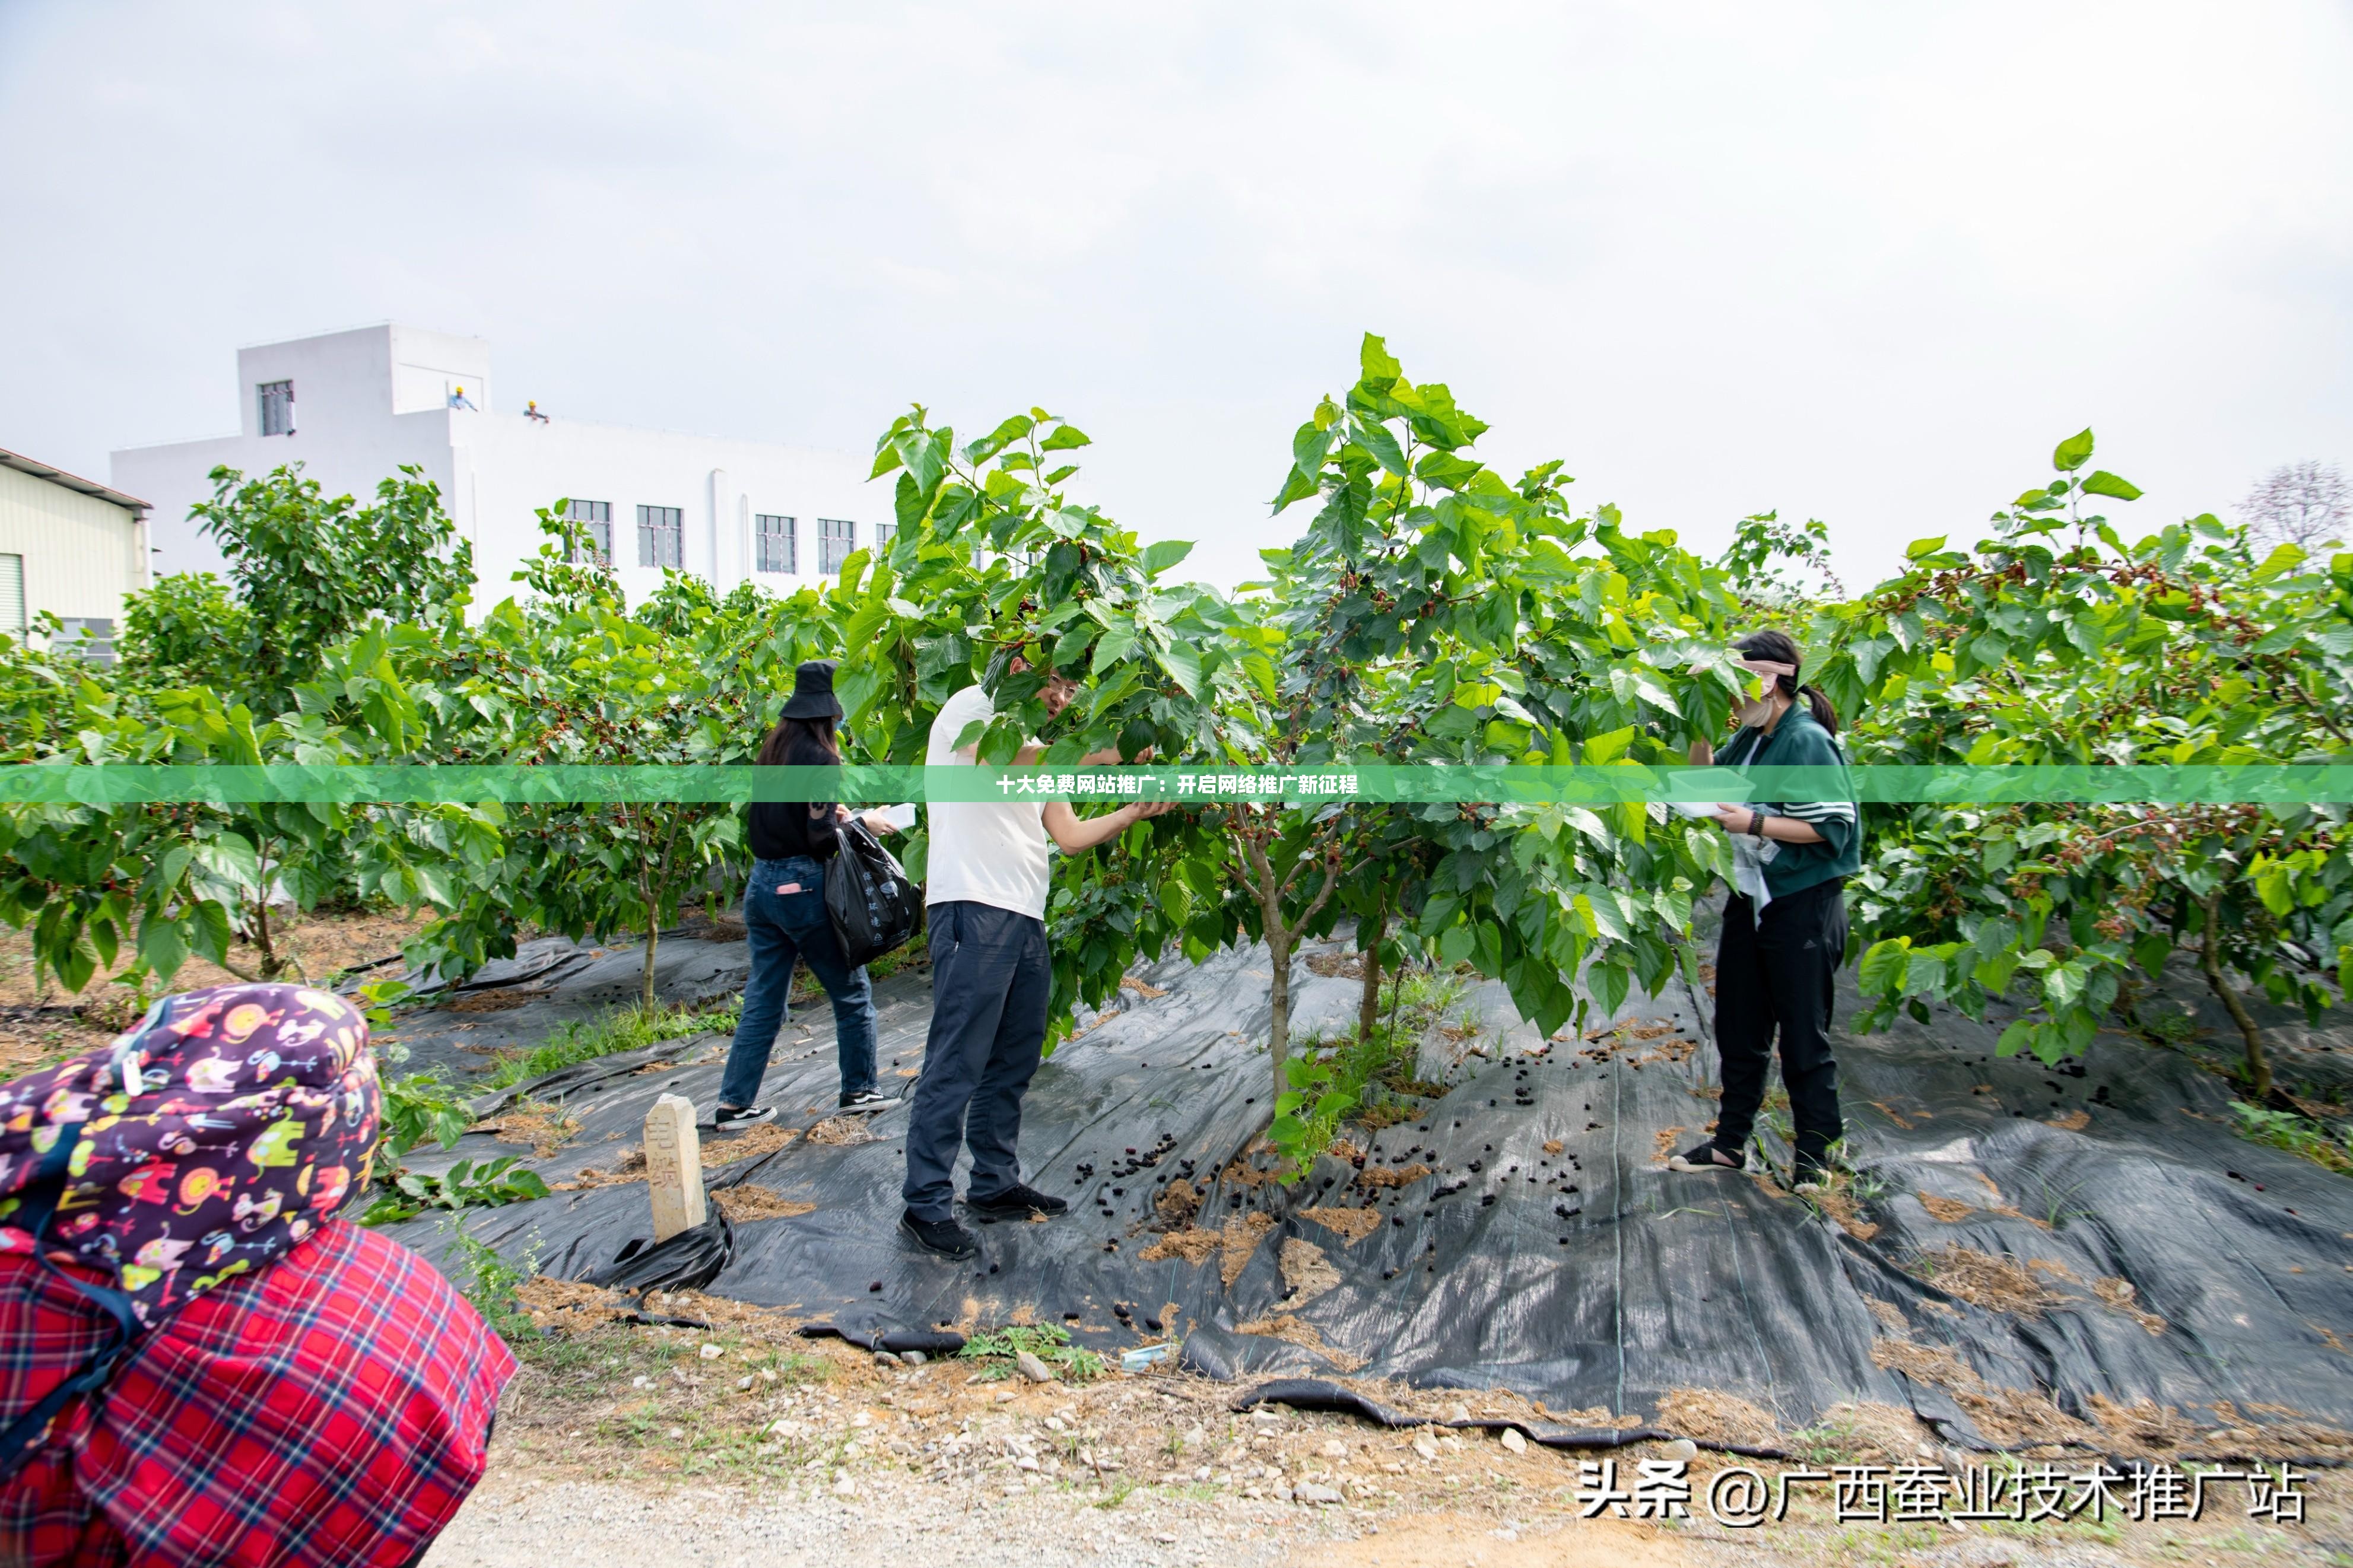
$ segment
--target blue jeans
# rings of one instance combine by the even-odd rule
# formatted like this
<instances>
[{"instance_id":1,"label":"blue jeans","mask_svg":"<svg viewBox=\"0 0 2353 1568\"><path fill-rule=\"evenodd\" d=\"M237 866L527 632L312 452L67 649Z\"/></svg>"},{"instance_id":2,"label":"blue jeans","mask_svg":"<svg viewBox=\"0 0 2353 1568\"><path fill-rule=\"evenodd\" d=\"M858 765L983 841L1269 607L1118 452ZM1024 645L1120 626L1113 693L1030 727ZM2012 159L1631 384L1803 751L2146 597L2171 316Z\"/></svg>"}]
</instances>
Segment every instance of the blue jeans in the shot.
<instances>
[{"instance_id":1,"label":"blue jeans","mask_svg":"<svg viewBox=\"0 0 2353 1568\"><path fill-rule=\"evenodd\" d=\"M907 1173L902 1193L909 1212L923 1220L952 1218L953 1173L960 1145L969 1146L973 1160L967 1199L986 1202L1021 1184L1017 1148L1023 1098L1040 1063L1052 983L1044 924L1033 918L968 900L933 905L927 913L935 1002L923 1065L915 1089L907 1142Z\"/></svg>"},{"instance_id":2,"label":"blue jeans","mask_svg":"<svg viewBox=\"0 0 2353 1568\"><path fill-rule=\"evenodd\" d=\"M841 1091L844 1095L877 1089L875 1015L866 969L848 967L829 924L823 900L823 866L815 859L754 860L743 908L752 960L739 1021L722 1080L720 1104L741 1107L755 1103L778 1030L786 1020L796 957L805 959L830 998L835 1017ZM776 888L795 883L802 890L779 896Z\"/></svg>"}]
</instances>

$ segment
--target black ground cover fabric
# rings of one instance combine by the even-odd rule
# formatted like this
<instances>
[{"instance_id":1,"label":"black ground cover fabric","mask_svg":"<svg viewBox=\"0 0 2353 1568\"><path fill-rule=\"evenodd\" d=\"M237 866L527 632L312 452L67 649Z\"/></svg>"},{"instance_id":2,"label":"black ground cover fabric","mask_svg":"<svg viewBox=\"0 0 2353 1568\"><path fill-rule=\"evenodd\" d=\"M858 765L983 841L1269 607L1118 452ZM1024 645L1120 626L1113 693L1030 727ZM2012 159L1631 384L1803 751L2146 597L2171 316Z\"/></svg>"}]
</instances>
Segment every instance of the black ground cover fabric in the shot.
<instances>
[{"instance_id":1,"label":"black ground cover fabric","mask_svg":"<svg viewBox=\"0 0 2353 1568\"><path fill-rule=\"evenodd\" d=\"M587 1282L640 1294L655 1290L702 1289L721 1275L733 1256L733 1230L723 1214L711 1214L701 1223L657 1242L649 1235L634 1237L611 1262L586 1277Z\"/></svg>"},{"instance_id":2,"label":"black ground cover fabric","mask_svg":"<svg viewBox=\"0 0 2353 1568\"><path fill-rule=\"evenodd\" d=\"M1295 1189L1232 1173L1265 1122L1273 1090L1265 1051L1269 958L1261 948L1137 972L1145 987L1048 1061L1030 1093L1021 1144L1029 1178L1075 1204L1063 1220L982 1226L982 1257L960 1265L916 1251L897 1233L905 1110L871 1118L871 1141L833 1146L807 1141L711 1171L713 1187L749 1181L817 1207L805 1215L740 1222L712 1291L801 1314L864 1344L1033 1317L1107 1351L1179 1332L1187 1365L1229 1379L1355 1373L1429 1385L1512 1388L1562 1409L1651 1420L1661 1396L1693 1388L1737 1394L1794 1432L1844 1400L1908 1407L1963 1447L2020 1442L2016 1430L1986 1430L1970 1387L2042 1394L2070 1416L2146 1399L2211 1426L2216 1401L2353 1428L2353 1182L2232 1134L2227 1086L2181 1051L2104 1034L2076 1071L1993 1056L2005 1015L1982 1025L1944 1011L1872 1037L1836 1037L1852 1154L1867 1174L1853 1229L1748 1175L1673 1174L1662 1163L1714 1118L1706 999L1682 986L1628 1005L1615 1037L1540 1041L1492 984L1470 992L1474 1037L1429 1037L1420 1074L1450 1085L1419 1116L1367 1138L1364 1170L1329 1157ZM584 1131L536 1167L553 1183L620 1162L657 1094L686 1093L708 1116L727 1042L712 1035L583 1065L528 1090L564 1102ZM470 1216L470 1234L562 1278L591 1277L649 1231L645 1187L601 1185ZM519 1042L634 991L636 954L558 957L534 981L546 994L508 1012L413 1014L399 1030L425 1059L479 1068L492 1040ZM801 1130L831 1114L836 1089L830 1013L821 1001L784 1029L764 1092ZM927 1025L928 979L909 970L877 984L885 1086L911 1084ZM1180 1175L1204 1190L1199 1227L1265 1226L1256 1247L1145 1260L1162 1237L1155 1201ZM741 983L743 944L681 940L663 944L665 994L709 997ZM1349 1026L1359 986L1299 966L1294 976L1295 1038ZM1981 1257L2035 1288L2021 1310L1987 1304L1968 1267ZM1303 1211L1374 1208L1378 1225L1354 1243ZM2323 1060L2353 1039L2341 1018L2297 1038L2298 1060ZM396 1234L437 1256L448 1232L421 1218ZM478 1133L445 1160L516 1152ZM1366 1187L1366 1174L1432 1167L1398 1187Z\"/></svg>"},{"instance_id":3,"label":"black ground cover fabric","mask_svg":"<svg viewBox=\"0 0 2353 1568\"><path fill-rule=\"evenodd\" d=\"M512 959L493 961L462 984L438 992L436 1005L404 1013L396 1035L408 1057L389 1068L394 1074L437 1068L459 1087L469 1087L494 1069L500 1050L536 1047L566 1024L584 1023L640 995L644 951L637 943L604 948L547 936L522 943ZM666 1003L693 1006L724 1002L739 994L749 972L748 946L739 935L733 941L692 940L681 928L657 945L656 992ZM385 975L354 973L345 990ZM535 1093L558 1094L560 1087L533 1084Z\"/></svg>"}]
</instances>

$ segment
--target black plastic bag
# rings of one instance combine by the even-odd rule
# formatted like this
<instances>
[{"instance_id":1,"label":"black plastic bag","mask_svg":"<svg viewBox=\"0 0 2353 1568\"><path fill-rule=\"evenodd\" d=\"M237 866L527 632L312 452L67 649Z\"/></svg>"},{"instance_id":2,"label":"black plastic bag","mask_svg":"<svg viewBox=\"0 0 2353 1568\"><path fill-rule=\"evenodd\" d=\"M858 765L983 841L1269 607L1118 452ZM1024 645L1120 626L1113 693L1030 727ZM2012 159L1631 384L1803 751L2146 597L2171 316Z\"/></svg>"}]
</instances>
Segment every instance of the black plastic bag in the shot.
<instances>
[{"instance_id":1,"label":"black plastic bag","mask_svg":"<svg viewBox=\"0 0 2353 1568\"><path fill-rule=\"evenodd\" d=\"M905 944L924 928L923 890L909 879L899 861L855 818L839 824L839 851L826 863L824 896L829 921L847 964L859 967Z\"/></svg>"}]
</instances>

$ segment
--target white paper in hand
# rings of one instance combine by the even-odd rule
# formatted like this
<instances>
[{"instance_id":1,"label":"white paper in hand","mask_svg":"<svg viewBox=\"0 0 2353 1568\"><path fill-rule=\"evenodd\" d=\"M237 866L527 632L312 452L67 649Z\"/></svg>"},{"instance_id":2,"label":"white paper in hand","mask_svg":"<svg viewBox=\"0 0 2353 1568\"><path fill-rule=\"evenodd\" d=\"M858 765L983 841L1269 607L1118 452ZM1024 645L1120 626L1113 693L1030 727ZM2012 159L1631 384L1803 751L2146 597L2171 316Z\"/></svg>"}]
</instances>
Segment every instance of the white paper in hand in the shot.
<instances>
[{"instance_id":1,"label":"white paper in hand","mask_svg":"<svg viewBox=\"0 0 2353 1568\"><path fill-rule=\"evenodd\" d=\"M902 832L909 831L914 826L916 820L916 807L913 803L907 803L883 808L878 813L893 829Z\"/></svg>"}]
</instances>

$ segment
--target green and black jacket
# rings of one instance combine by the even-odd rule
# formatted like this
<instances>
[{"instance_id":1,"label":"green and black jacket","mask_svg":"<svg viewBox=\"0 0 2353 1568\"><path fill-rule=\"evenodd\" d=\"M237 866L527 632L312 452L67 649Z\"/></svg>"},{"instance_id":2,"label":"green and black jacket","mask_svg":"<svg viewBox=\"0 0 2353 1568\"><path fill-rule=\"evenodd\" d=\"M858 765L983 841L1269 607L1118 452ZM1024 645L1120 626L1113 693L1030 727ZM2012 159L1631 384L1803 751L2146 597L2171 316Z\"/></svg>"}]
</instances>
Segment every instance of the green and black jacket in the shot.
<instances>
[{"instance_id":1,"label":"green and black jacket","mask_svg":"<svg viewBox=\"0 0 2353 1568\"><path fill-rule=\"evenodd\" d=\"M1726 746L1715 765L1725 767L1773 766L1836 767L1846 783L1844 800L1788 803L1751 802L1757 810L1805 822L1822 837L1820 844L1797 844L1776 841L1776 854L1763 865L1766 886L1774 899L1785 898L1831 879L1850 876L1860 869L1862 833L1846 758L1837 740L1814 719L1802 700L1785 711L1769 734L1757 728L1744 728Z\"/></svg>"}]
</instances>

